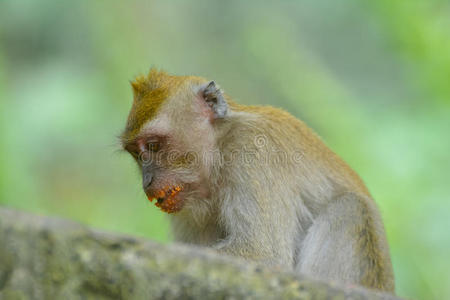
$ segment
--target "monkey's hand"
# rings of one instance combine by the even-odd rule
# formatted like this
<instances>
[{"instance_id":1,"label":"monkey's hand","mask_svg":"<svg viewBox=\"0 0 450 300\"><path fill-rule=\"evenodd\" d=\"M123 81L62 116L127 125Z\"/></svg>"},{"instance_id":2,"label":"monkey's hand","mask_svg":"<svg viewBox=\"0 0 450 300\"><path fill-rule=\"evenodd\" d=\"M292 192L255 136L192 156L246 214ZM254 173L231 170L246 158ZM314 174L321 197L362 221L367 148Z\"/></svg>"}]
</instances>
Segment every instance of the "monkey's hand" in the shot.
<instances>
[{"instance_id":1,"label":"monkey's hand","mask_svg":"<svg viewBox=\"0 0 450 300\"><path fill-rule=\"evenodd\" d=\"M286 270L286 267L281 260L269 253L262 253L262 251L256 251L251 247L247 247L240 245L236 244L229 240L223 240L212 246L218 253L231 256L243 258L245 260L255 262L262 266L267 267L276 268L280 270Z\"/></svg>"}]
</instances>

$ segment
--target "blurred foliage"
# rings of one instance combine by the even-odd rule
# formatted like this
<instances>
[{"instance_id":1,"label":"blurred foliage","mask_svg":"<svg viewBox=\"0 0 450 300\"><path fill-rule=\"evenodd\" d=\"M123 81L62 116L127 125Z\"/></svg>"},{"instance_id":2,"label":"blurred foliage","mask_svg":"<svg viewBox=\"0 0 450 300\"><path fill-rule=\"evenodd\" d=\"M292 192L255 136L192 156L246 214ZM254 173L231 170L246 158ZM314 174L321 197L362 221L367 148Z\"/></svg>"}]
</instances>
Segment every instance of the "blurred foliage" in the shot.
<instances>
[{"instance_id":1,"label":"blurred foliage","mask_svg":"<svg viewBox=\"0 0 450 300\"><path fill-rule=\"evenodd\" d=\"M349 0L293 1L126 1L10 1L0 1L0 204L42 213L67 217L98 227L145 236L163 242L170 240L167 220L164 215L148 202L140 188L140 178L131 158L119 151L117 137L123 127L132 100L128 80L156 65L176 74L195 74L216 80L241 103L266 104L282 107L306 121L363 177L381 209L390 242L399 295L419 299L450 299L450 204L449 199L450 137L450 3L446 0L384 0L368 3Z\"/></svg>"}]
</instances>

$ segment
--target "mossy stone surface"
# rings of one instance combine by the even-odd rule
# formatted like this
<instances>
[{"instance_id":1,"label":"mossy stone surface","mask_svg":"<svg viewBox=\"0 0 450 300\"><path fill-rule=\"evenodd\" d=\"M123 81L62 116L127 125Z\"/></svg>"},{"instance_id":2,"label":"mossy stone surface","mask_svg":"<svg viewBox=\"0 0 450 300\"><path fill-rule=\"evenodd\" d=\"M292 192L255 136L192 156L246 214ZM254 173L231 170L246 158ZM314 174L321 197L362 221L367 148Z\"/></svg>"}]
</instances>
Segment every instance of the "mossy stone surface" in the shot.
<instances>
[{"instance_id":1,"label":"mossy stone surface","mask_svg":"<svg viewBox=\"0 0 450 300\"><path fill-rule=\"evenodd\" d=\"M71 221L34 215L6 208L0 208L0 299L398 299L393 296L368 290L358 287L343 287L335 284L316 281L279 270L271 270L255 264L229 257L219 256L211 250L178 244L162 245L142 239L119 234L106 233L88 228Z\"/></svg>"}]
</instances>

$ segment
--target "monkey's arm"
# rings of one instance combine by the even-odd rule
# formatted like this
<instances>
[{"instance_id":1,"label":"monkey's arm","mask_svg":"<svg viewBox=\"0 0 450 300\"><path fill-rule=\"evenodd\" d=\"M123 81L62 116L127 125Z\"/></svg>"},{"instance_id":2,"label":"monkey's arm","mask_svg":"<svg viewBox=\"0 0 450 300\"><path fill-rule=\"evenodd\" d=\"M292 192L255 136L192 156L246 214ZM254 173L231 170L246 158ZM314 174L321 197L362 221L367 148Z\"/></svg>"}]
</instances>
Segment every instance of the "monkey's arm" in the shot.
<instances>
[{"instance_id":1,"label":"monkey's arm","mask_svg":"<svg viewBox=\"0 0 450 300\"><path fill-rule=\"evenodd\" d=\"M214 248L221 252L232 255L243 257L250 260L261 261L267 264L274 265L293 266L294 259L294 255L296 228L295 220L296 216L295 210L290 209L277 199L270 199L258 197L256 193L245 197L237 198L231 197L225 199L221 211L221 221L226 233L226 238L215 245Z\"/></svg>"},{"instance_id":2,"label":"monkey's arm","mask_svg":"<svg viewBox=\"0 0 450 300\"><path fill-rule=\"evenodd\" d=\"M330 201L325 210L318 215L309 229L300 249L299 263L296 268L299 272L318 278L349 283L358 283L365 286L388 290L394 290L394 283L386 241L384 239L384 230L378 212L371 198L353 193L346 193Z\"/></svg>"}]
</instances>

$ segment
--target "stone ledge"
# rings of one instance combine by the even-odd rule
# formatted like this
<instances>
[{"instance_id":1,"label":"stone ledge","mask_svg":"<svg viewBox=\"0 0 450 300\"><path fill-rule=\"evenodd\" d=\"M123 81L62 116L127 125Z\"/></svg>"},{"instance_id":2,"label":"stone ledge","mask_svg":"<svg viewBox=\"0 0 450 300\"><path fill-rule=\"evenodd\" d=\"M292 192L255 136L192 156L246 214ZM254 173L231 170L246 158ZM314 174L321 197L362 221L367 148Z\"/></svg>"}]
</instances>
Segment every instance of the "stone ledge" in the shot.
<instances>
[{"instance_id":1,"label":"stone ledge","mask_svg":"<svg viewBox=\"0 0 450 300\"><path fill-rule=\"evenodd\" d=\"M0 208L0 299L399 299L394 296L357 287L342 286L332 283L324 283L282 271L272 270L234 258L221 256L207 249L177 244L163 245L139 238L94 230L71 221L35 215L7 208Z\"/></svg>"}]
</instances>

